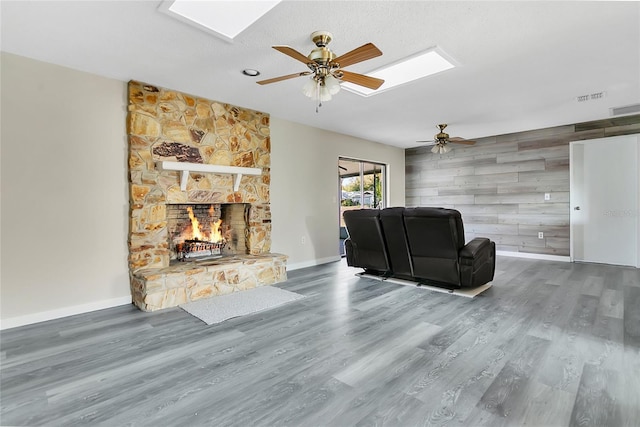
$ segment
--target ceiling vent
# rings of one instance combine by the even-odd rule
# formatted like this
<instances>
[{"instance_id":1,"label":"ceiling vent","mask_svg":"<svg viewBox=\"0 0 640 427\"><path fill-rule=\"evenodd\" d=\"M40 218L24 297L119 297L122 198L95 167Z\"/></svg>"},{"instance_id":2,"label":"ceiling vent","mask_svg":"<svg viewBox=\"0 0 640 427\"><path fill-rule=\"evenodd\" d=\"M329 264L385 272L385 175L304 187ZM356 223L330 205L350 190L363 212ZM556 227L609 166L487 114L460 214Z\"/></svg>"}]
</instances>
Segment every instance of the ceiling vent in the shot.
<instances>
[{"instance_id":1,"label":"ceiling vent","mask_svg":"<svg viewBox=\"0 0 640 427\"><path fill-rule=\"evenodd\" d=\"M640 113L640 104L636 104L627 106L620 107L616 107L610 108L610 112L611 116L623 115L628 114L636 113Z\"/></svg>"},{"instance_id":2,"label":"ceiling vent","mask_svg":"<svg viewBox=\"0 0 640 427\"><path fill-rule=\"evenodd\" d=\"M595 100L602 99L606 96L606 92L597 92L595 93L588 94L584 95L581 95L576 97L577 102L583 102Z\"/></svg>"}]
</instances>

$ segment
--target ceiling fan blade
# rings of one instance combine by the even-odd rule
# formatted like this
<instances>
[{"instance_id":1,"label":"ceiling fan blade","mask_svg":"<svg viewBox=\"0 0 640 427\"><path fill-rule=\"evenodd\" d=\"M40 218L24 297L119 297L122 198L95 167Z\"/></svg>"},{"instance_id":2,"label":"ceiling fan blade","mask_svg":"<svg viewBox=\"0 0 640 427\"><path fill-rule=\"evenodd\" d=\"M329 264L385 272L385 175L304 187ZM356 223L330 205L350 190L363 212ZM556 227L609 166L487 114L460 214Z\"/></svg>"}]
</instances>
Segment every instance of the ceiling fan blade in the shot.
<instances>
[{"instance_id":1,"label":"ceiling fan blade","mask_svg":"<svg viewBox=\"0 0 640 427\"><path fill-rule=\"evenodd\" d=\"M255 82L262 85L263 85L277 82L289 79L307 75L311 74L311 72L299 72L301 73L296 73L273 78L259 81Z\"/></svg>"},{"instance_id":2,"label":"ceiling fan blade","mask_svg":"<svg viewBox=\"0 0 640 427\"><path fill-rule=\"evenodd\" d=\"M461 138L455 137L451 137L450 139L449 137L449 142L460 144L470 145L474 145L476 142L477 141L468 140Z\"/></svg>"},{"instance_id":3,"label":"ceiling fan blade","mask_svg":"<svg viewBox=\"0 0 640 427\"><path fill-rule=\"evenodd\" d=\"M370 89L375 90L379 88L384 82L384 80L368 76L361 74L341 70L338 72L342 73L341 80L362 86L366 87Z\"/></svg>"},{"instance_id":4,"label":"ceiling fan blade","mask_svg":"<svg viewBox=\"0 0 640 427\"><path fill-rule=\"evenodd\" d=\"M382 53L373 43L368 43L363 45L334 59L331 63L335 64L336 62L342 68L382 55Z\"/></svg>"},{"instance_id":5,"label":"ceiling fan blade","mask_svg":"<svg viewBox=\"0 0 640 427\"><path fill-rule=\"evenodd\" d=\"M282 46L272 46L272 47L280 52L285 54L305 64L312 63L313 61L311 60L306 56L292 48L288 46L284 45Z\"/></svg>"}]
</instances>

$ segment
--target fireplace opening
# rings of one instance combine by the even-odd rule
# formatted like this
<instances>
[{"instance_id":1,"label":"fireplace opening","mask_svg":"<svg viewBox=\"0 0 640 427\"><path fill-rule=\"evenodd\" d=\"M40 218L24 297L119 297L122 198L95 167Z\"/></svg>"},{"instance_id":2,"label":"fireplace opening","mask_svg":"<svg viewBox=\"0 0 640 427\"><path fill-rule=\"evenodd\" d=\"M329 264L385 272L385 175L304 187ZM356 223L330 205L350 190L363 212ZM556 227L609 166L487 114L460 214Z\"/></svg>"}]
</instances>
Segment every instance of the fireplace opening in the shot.
<instances>
[{"instance_id":1,"label":"fireplace opening","mask_svg":"<svg viewBox=\"0 0 640 427\"><path fill-rule=\"evenodd\" d=\"M247 225L250 205L243 203L233 203L229 204L167 204L169 244L171 262L205 260L224 256L249 253L248 236L249 229Z\"/></svg>"}]
</instances>

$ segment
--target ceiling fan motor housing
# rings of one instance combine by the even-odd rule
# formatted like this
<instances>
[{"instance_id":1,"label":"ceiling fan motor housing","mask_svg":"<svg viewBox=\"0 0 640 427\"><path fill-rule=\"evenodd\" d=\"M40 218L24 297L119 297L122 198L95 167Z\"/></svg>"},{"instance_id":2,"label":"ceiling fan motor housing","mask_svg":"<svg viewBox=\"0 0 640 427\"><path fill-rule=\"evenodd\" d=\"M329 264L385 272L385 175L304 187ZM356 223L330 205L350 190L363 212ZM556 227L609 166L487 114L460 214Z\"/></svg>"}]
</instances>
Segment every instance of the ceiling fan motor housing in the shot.
<instances>
[{"instance_id":1,"label":"ceiling fan motor housing","mask_svg":"<svg viewBox=\"0 0 640 427\"><path fill-rule=\"evenodd\" d=\"M335 58L335 54L329 49L325 47L317 47L311 51L311 52L308 56L309 59L320 65L324 65L325 66L331 61Z\"/></svg>"},{"instance_id":2,"label":"ceiling fan motor housing","mask_svg":"<svg viewBox=\"0 0 640 427\"><path fill-rule=\"evenodd\" d=\"M440 143L444 143L448 142L449 138L449 134L445 133L444 130L447 126L447 124L440 124L436 126L440 129L440 132L434 136L435 140Z\"/></svg>"},{"instance_id":3,"label":"ceiling fan motor housing","mask_svg":"<svg viewBox=\"0 0 640 427\"><path fill-rule=\"evenodd\" d=\"M441 141L445 142L448 141L449 137L449 134L446 133L442 131L440 132L434 136L434 139L437 141Z\"/></svg>"}]
</instances>

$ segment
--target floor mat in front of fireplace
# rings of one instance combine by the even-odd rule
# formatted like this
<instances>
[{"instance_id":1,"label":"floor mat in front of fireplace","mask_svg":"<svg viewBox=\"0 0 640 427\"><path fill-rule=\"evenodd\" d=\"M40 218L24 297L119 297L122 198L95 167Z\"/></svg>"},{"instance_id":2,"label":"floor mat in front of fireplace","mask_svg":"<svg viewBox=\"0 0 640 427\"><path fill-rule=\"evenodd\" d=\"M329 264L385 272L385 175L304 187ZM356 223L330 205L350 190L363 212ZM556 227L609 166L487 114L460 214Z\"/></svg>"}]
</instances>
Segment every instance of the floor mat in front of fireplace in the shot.
<instances>
[{"instance_id":1,"label":"floor mat in front of fireplace","mask_svg":"<svg viewBox=\"0 0 640 427\"><path fill-rule=\"evenodd\" d=\"M181 305L179 307L190 314L202 320L208 325L219 323L229 319L275 308L287 303L295 301L306 297L300 294L282 289L272 286L263 286L226 295L207 298Z\"/></svg>"}]
</instances>

